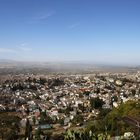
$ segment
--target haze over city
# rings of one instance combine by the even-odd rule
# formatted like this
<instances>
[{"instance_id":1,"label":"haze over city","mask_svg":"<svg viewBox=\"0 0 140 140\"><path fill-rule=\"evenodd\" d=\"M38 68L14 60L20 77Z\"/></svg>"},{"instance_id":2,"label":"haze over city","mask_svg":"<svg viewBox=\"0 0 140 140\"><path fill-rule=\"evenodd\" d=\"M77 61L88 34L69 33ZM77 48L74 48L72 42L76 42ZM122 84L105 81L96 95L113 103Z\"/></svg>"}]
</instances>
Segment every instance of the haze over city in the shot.
<instances>
[{"instance_id":1,"label":"haze over city","mask_svg":"<svg viewBox=\"0 0 140 140\"><path fill-rule=\"evenodd\" d=\"M0 140L140 140L140 47L140 0L0 0Z\"/></svg>"},{"instance_id":2,"label":"haze over city","mask_svg":"<svg viewBox=\"0 0 140 140\"><path fill-rule=\"evenodd\" d=\"M107 64L140 64L140 54L139 56L140 48L140 17L139 19L140 11L140 7L139 9L140 1L138 0L92 0L42 0L0 0L0 59L6 59L22 61L49 61L60 62L68 61L89 62Z\"/></svg>"}]
</instances>

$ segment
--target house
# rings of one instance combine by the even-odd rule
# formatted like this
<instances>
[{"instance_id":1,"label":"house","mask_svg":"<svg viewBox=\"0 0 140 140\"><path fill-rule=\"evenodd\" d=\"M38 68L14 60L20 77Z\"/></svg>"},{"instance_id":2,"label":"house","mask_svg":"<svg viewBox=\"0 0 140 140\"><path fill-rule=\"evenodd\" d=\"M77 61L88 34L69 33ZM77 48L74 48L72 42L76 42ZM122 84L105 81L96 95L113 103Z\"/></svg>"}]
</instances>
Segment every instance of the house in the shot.
<instances>
[{"instance_id":1,"label":"house","mask_svg":"<svg viewBox=\"0 0 140 140\"><path fill-rule=\"evenodd\" d=\"M45 129L51 129L52 127L52 125L48 124L42 124L44 125L39 125L34 129L39 129L39 128L44 130Z\"/></svg>"}]
</instances>

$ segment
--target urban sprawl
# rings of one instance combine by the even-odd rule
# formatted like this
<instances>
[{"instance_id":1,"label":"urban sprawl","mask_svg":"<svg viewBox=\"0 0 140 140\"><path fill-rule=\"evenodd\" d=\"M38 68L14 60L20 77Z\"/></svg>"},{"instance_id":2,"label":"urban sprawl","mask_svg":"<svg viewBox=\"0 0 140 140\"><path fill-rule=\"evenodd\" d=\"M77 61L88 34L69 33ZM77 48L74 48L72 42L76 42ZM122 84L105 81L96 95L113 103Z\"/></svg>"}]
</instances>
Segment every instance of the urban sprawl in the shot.
<instances>
[{"instance_id":1,"label":"urban sprawl","mask_svg":"<svg viewBox=\"0 0 140 140\"><path fill-rule=\"evenodd\" d=\"M135 73L110 73L76 74L35 74L20 74L16 75L8 74L0 77L0 135L1 139L11 140L20 139L29 139L44 140L48 139L81 140L93 139L106 140L118 138L119 139L135 139L139 137L140 121L140 73L139 71ZM84 137L86 132L87 138Z\"/></svg>"}]
</instances>

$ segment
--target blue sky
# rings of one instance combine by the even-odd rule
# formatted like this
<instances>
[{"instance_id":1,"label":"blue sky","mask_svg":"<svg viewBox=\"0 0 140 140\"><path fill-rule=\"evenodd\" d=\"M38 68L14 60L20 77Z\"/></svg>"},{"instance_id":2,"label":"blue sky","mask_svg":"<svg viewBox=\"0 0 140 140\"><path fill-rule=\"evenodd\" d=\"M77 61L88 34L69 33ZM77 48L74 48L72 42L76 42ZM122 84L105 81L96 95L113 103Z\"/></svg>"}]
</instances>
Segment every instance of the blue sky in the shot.
<instances>
[{"instance_id":1,"label":"blue sky","mask_svg":"<svg viewBox=\"0 0 140 140\"><path fill-rule=\"evenodd\" d=\"M88 61L96 63L115 64L140 64L140 0L0 0L0 59L9 59L25 61L84 61L84 62Z\"/></svg>"}]
</instances>

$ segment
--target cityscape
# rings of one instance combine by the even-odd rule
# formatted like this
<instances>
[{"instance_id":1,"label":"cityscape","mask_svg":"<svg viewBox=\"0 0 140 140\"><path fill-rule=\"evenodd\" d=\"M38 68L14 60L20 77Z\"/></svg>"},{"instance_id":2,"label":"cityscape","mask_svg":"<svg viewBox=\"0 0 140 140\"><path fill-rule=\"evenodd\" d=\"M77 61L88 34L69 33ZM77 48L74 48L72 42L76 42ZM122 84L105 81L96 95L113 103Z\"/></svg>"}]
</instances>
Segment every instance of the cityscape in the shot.
<instances>
[{"instance_id":1,"label":"cityscape","mask_svg":"<svg viewBox=\"0 0 140 140\"><path fill-rule=\"evenodd\" d=\"M32 69L25 74L24 70L18 71L19 74L14 73L10 68L4 68L9 70L5 74L1 74L0 79L0 98L1 136L6 139L24 139L25 137L29 139L65 139L63 140L76 139L86 140L95 139L103 139L107 140L116 138L121 139L133 139L139 136L140 118L139 119L140 109L140 72L138 68L119 73L113 72L109 72L93 71L89 70L77 72L62 72L54 70L49 71L34 69L34 74ZM23 69L28 69L29 67Z\"/></svg>"},{"instance_id":2,"label":"cityscape","mask_svg":"<svg viewBox=\"0 0 140 140\"><path fill-rule=\"evenodd\" d=\"M63 0L59 1L55 0L0 0L0 140L140 140L140 46L140 8L139 10L140 0L119 0L115 1L109 0Z\"/></svg>"}]
</instances>

